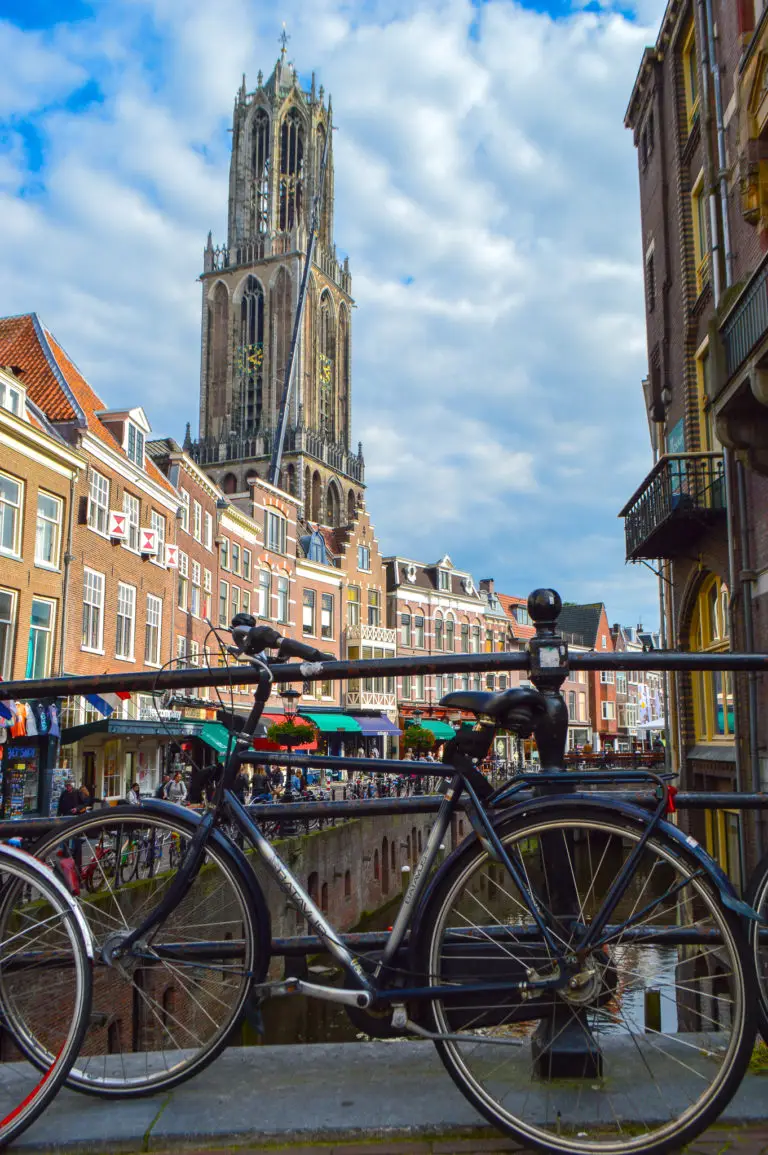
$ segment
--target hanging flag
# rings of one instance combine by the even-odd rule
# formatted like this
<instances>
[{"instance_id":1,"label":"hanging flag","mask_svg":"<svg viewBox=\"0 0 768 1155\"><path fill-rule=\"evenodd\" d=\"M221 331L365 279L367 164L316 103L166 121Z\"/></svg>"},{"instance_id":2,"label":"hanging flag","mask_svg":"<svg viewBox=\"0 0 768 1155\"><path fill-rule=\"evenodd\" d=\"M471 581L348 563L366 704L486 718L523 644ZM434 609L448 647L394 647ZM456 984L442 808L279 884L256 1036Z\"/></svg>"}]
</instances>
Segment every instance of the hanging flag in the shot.
<instances>
[{"instance_id":1,"label":"hanging flag","mask_svg":"<svg viewBox=\"0 0 768 1155\"><path fill-rule=\"evenodd\" d=\"M16 717L16 710L15 703L10 700L0 700L0 718L11 721Z\"/></svg>"},{"instance_id":2,"label":"hanging flag","mask_svg":"<svg viewBox=\"0 0 768 1155\"><path fill-rule=\"evenodd\" d=\"M129 692L114 692L116 693L92 694L84 695L86 701L105 717L109 717L117 708L121 702L130 699L131 696Z\"/></svg>"}]
</instances>

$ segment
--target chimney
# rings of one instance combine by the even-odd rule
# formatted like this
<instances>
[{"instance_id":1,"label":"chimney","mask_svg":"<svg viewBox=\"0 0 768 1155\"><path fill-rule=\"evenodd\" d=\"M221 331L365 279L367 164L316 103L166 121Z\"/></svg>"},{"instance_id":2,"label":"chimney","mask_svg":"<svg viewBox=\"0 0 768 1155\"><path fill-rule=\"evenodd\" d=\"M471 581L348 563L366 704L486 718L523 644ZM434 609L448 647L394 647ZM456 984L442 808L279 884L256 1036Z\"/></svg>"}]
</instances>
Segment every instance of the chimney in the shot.
<instances>
[{"instance_id":1,"label":"chimney","mask_svg":"<svg viewBox=\"0 0 768 1155\"><path fill-rule=\"evenodd\" d=\"M479 586L480 590L487 593L494 593L494 579L490 578L480 579Z\"/></svg>"}]
</instances>

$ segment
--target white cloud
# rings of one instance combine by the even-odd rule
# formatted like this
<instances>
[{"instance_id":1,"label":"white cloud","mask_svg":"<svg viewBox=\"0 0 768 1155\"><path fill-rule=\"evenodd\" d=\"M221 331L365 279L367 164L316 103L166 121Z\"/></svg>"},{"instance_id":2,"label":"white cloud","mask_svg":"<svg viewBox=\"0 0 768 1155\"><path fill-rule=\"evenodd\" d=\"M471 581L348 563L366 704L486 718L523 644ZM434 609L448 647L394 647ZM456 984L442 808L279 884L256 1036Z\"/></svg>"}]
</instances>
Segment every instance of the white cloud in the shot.
<instances>
[{"instance_id":1,"label":"white cloud","mask_svg":"<svg viewBox=\"0 0 768 1155\"><path fill-rule=\"evenodd\" d=\"M448 550L458 564L495 577L500 587L519 593L540 582L559 585L567 599L610 597L610 616L656 618L653 579L624 568L622 531L616 513L649 466L641 386L645 363L636 161L622 119L644 44L654 38L662 0L620 4L555 18L509 0L473 5L467 0L371 0L363 5L324 0L310 7L288 0L282 13L291 33L290 56L333 93L337 243L351 258L357 308L354 319L354 427L366 450L371 509L383 549L432 558ZM0 212L8 239L0 283L0 313L37 310L110 403L144 403L156 431L182 435L184 419L196 424L199 371L200 268L206 232L225 240L230 107L242 72L268 74L279 52L273 7L259 0L127 0L97 7L91 19L33 34L0 23L0 54L11 63L0 83L0 110L8 124L0 149ZM77 94L90 79L100 98L85 106Z\"/></svg>"}]
</instances>

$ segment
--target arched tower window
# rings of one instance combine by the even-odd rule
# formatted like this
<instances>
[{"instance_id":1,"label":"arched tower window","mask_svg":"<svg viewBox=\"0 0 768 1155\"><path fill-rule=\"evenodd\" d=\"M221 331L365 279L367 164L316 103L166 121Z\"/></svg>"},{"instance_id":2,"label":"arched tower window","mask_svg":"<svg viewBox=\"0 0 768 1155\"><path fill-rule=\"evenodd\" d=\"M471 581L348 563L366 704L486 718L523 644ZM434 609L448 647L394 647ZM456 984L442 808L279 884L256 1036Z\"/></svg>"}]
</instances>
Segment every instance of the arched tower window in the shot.
<instances>
[{"instance_id":1,"label":"arched tower window","mask_svg":"<svg viewBox=\"0 0 768 1155\"><path fill-rule=\"evenodd\" d=\"M268 232L269 206L270 121L267 112L263 109L258 109L253 118L251 132L251 169L252 181L251 188L253 229L256 234L263 235Z\"/></svg>"},{"instance_id":2,"label":"arched tower window","mask_svg":"<svg viewBox=\"0 0 768 1155\"><path fill-rule=\"evenodd\" d=\"M336 430L335 399L335 363L336 343L333 305L330 293L326 292L321 295L318 322L318 423L320 432L331 438L335 437Z\"/></svg>"},{"instance_id":3,"label":"arched tower window","mask_svg":"<svg viewBox=\"0 0 768 1155\"><path fill-rule=\"evenodd\" d=\"M270 371L273 382L275 400L272 404L273 413L269 418L270 425L277 422L277 411L281 400L285 369L287 361L293 322L292 307L292 285L290 272L282 265L276 276L270 292L271 325L270 332Z\"/></svg>"},{"instance_id":4,"label":"arched tower window","mask_svg":"<svg viewBox=\"0 0 768 1155\"><path fill-rule=\"evenodd\" d=\"M337 373L338 391L338 430L339 440L348 448L349 442L349 375L350 355L349 332L349 320L346 308L342 306L339 314L338 337L338 369Z\"/></svg>"},{"instance_id":5,"label":"arched tower window","mask_svg":"<svg viewBox=\"0 0 768 1155\"><path fill-rule=\"evenodd\" d=\"M226 413L226 389L229 307L229 295L226 287L222 282L218 282L208 302L207 367L207 435L219 432L211 427L214 420L218 426Z\"/></svg>"},{"instance_id":6,"label":"arched tower window","mask_svg":"<svg viewBox=\"0 0 768 1155\"><path fill-rule=\"evenodd\" d=\"M330 148L322 192L323 196L318 237L319 243L326 247L330 246L330 214L332 197L331 190L330 161ZM326 138L326 132L323 124L318 124L315 136L315 188L319 189L322 161Z\"/></svg>"},{"instance_id":7,"label":"arched tower window","mask_svg":"<svg viewBox=\"0 0 768 1155\"><path fill-rule=\"evenodd\" d=\"M354 522L356 511L356 499L354 490L350 490L348 494L347 503L347 514L348 524Z\"/></svg>"},{"instance_id":8,"label":"arched tower window","mask_svg":"<svg viewBox=\"0 0 768 1155\"><path fill-rule=\"evenodd\" d=\"M311 519L315 522L319 523L321 519L321 480L319 472L315 471L312 478L311 511Z\"/></svg>"},{"instance_id":9,"label":"arched tower window","mask_svg":"<svg viewBox=\"0 0 768 1155\"><path fill-rule=\"evenodd\" d=\"M327 524L332 527L339 527L341 520L341 502L338 488L334 481L331 481L328 487L326 499L326 512Z\"/></svg>"},{"instance_id":10,"label":"arched tower window","mask_svg":"<svg viewBox=\"0 0 768 1155\"><path fill-rule=\"evenodd\" d=\"M254 276L248 276L241 303L240 340L236 353L235 368L240 384L240 433L251 435L260 425L263 402L264 313L264 293L260 283Z\"/></svg>"},{"instance_id":11,"label":"arched tower window","mask_svg":"<svg viewBox=\"0 0 768 1155\"><path fill-rule=\"evenodd\" d=\"M284 119L281 128L280 176L279 193L279 228L284 232L292 229L301 222L303 205L303 174L304 132L299 114L296 110L290 110Z\"/></svg>"}]
</instances>

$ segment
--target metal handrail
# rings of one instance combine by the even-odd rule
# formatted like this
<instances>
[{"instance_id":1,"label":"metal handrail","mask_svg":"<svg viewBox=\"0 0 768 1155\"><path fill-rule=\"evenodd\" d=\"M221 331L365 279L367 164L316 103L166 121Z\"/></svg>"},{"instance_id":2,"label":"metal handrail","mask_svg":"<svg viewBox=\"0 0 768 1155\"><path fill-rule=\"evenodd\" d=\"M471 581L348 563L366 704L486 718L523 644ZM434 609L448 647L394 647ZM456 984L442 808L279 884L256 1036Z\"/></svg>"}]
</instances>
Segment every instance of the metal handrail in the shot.
<instances>
[{"instance_id":1,"label":"metal handrail","mask_svg":"<svg viewBox=\"0 0 768 1155\"><path fill-rule=\"evenodd\" d=\"M228 668L205 669L190 667L179 670L153 670L112 674L82 675L0 682L0 699L25 699L67 697L91 693L126 691L151 693L156 691L229 684L252 685L259 682L262 673L249 665L238 664ZM297 662L272 665L271 670L276 684L317 680L340 680L396 676L486 672L503 673L513 670L530 671L530 655L526 650L494 653L419 656L411 658L337 660L315 665ZM569 654L560 669L635 671L642 670L768 672L768 653L719 652L705 653L654 650L648 653L622 652L594 652ZM559 637L552 641L561 645Z\"/></svg>"}]
</instances>

